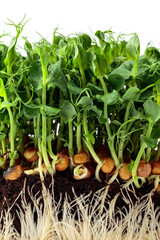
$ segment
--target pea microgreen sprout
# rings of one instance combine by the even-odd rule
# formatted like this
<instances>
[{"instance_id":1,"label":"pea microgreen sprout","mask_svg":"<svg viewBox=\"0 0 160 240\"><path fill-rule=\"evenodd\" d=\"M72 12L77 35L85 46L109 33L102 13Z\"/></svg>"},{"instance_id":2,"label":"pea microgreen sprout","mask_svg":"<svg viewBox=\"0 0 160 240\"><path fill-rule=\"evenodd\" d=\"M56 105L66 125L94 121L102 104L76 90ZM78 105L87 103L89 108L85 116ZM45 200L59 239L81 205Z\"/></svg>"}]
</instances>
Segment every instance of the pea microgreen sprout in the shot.
<instances>
[{"instance_id":1,"label":"pea microgreen sprout","mask_svg":"<svg viewBox=\"0 0 160 240\"><path fill-rule=\"evenodd\" d=\"M73 178L76 180L81 180L86 179L91 177L91 172L87 167L82 164L79 165L74 168L73 174Z\"/></svg>"},{"instance_id":2,"label":"pea microgreen sprout","mask_svg":"<svg viewBox=\"0 0 160 240\"><path fill-rule=\"evenodd\" d=\"M42 74L42 107L45 107L47 102L47 83L48 69L48 65L50 60L50 56L49 54L51 50L50 49L50 45L44 40L45 41L41 40L43 41L37 44L36 43L35 50L38 54L40 59ZM42 147L42 153L45 164L48 171L52 176L53 174L53 170L48 158L46 143L47 137L47 123L46 114L44 111L42 114L42 143L41 141Z\"/></svg>"},{"instance_id":3,"label":"pea microgreen sprout","mask_svg":"<svg viewBox=\"0 0 160 240\"><path fill-rule=\"evenodd\" d=\"M147 180L151 181L155 180L155 187L158 186L160 172L159 168L160 146L159 140L160 132L160 85L159 81L160 67L159 61L160 53L158 49L148 46L144 54L140 57L140 43L136 32L127 42L122 38L127 35L120 35L114 40L114 34L110 29L103 32L99 30L95 33L96 40L84 33L71 35L66 37L58 33L56 28L53 34L53 39L51 44L41 35L41 40L32 45L27 38L23 37L26 56L17 51L17 42L25 24L25 18L17 25L10 21L10 25L15 26L16 34L11 40L9 47L0 42L0 166L6 170L9 166L6 158L10 156L10 166L17 164L17 153L23 156L21 160L21 168L28 166L32 169L23 170L27 174L35 174L39 172L42 181L47 171L52 175L57 171L65 171L70 166L74 179L84 179L90 175L90 166L97 180L101 181L100 174L109 176L108 185L119 176L122 180L127 181L124 186L134 183L136 187L140 187ZM15 172L16 168L9 168L7 174ZM23 145L26 136L31 140ZM11 178L15 180L16 176L10 174ZM2 33L0 40L4 37Z\"/></svg>"},{"instance_id":4,"label":"pea microgreen sprout","mask_svg":"<svg viewBox=\"0 0 160 240\"><path fill-rule=\"evenodd\" d=\"M15 143L15 138L14 121L13 114L10 106L12 106L12 104L9 104L7 95L4 84L2 79L0 77L0 96L3 97L4 101L4 104L3 101L0 105L0 109L4 108L5 107L6 107L9 115L10 123L10 135L9 135L11 147L11 151L10 158L11 158L10 162L10 166L14 165L16 156Z\"/></svg>"},{"instance_id":5,"label":"pea microgreen sprout","mask_svg":"<svg viewBox=\"0 0 160 240\"><path fill-rule=\"evenodd\" d=\"M24 17L20 23L16 25L15 23L10 20L9 21L8 25L12 25L15 27L16 31L16 36L12 38L9 46L7 50L5 59L4 60L4 65L6 66L6 70L7 82L4 83L2 79L1 80L1 95L8 106L7 109L9 115L10 123L10 132L9 137L11 148L10 159L10 166L14 165L15 163L15 158L17 157L17 153L15 149L16 128L15 120L13 119L15 118L16 110L15 106L16 106L15 102L17 101L16 96L15 94L12 94L12 104L9 104L8 98L6 90L8 89L7 85L9 85L11 87L15 72L14 73L15 69L14 68L16 64L15 63L19 57L15 50L15 49L19 36L23 30L24 27L27 21L25 22L24 23L25 15ZM14 87L14 82L13 84L13 89ZM2 105L1 108L3 107Z\"/></svg>"}]
</instances>

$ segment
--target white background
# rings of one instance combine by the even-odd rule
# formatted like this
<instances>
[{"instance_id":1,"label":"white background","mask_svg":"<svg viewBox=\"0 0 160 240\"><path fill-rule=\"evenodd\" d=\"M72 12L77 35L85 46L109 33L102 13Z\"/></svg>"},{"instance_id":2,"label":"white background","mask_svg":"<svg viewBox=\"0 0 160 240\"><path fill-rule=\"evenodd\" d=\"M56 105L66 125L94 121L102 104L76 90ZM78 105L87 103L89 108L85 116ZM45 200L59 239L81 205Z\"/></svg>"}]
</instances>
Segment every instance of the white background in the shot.
<instances>
[{"instance_id":1,"label":"white background","mask_svg":"<svg viewBox=\"0 0 160 240\"><path fill-rule=\"evenodd\" d=\"M13 0L5 1L1 1L0 8L1 6L0 21L0 36L5 31L14 34L13 27L5 25L8 18L17 23L23 18L24 14L26 14L26 19L30 19L30 20L25 27L21 36L27 36L30 42L38 41L41 37L36 33L38 32L50 41L51 41L54 28L59 27L59 32L65 35L72 33L84 32L93 35L97 29L102 31L110 29L117 34L122 33L128 33L137 32L141 43L141 53L143 53L148 42L152 42L153 46L160 47L160 0L154 0L150 1L146 0L105 0L65 0L38 0ZM4 43L7 40L3 38Z\"/></svg>"}]
</instances>

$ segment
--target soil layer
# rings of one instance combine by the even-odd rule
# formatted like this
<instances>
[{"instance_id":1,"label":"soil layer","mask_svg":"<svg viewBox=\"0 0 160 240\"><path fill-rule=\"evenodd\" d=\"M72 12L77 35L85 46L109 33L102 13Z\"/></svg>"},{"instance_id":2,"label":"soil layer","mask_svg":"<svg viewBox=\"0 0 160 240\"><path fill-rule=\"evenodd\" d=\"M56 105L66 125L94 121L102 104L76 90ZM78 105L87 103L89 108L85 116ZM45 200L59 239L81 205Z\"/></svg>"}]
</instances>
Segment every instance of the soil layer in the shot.
<instances>
[{"instance_id":1,"label":"soil layer","mask_svg":"<svg viewBox=\"0 0 160 240\"><path fill-rule=\"evenodd\" d=\"M24 192L26 201L32 205L32 199L29 193L31 191L33 196L37 197L41 195L42 185L40 180L39 175L24 175L17 180L13 181L7 181L3 178L3 174L4 173L0 172L0 214L3 214L3 211L10 208L10 212L14 217L14 225L16 229L20 232L20 222L17 213L19 211L18 204L21 208L22 189L23 189L25 185L25 191ZM106 180L99 182L94 178L78 181L74 180L70 172L66 171L62 173L56 173L53 178L49 175L46 176L44 181L46 188L50 190L50 191L54 190L54 197L56 202L58 202L61 196L62 202L67 194L68 199L73 200L75 196L79 196L83 194L87 195L91 192L90 199L94 193L99 190L107 186ZM141 189L135 189L135 195L131 190L129 196L132 200L134 204L142 199L146 194L150 193L153 188L153 184L145 184ZM111 183L106 199L107 199L106 204L108 204L114 197L118 193L120 193L123 182L119 179ZM124 207L128 207L121 194L120 194L116 202L116 209L123 209ZM160 207L160 192L155 191L152 198L155 208ZM58 217L61 218L61 212ZM36 215L35 220L36 222Z\"/></svg>"}]
</instances>

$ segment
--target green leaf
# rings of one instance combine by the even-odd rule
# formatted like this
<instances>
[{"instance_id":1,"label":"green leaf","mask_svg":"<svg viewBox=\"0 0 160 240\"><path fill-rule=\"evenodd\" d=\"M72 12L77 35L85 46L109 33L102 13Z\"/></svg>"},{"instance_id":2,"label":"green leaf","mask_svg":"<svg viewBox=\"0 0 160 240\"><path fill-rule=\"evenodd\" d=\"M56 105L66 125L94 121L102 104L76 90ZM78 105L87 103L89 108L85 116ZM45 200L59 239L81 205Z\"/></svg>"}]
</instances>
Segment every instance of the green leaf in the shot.
<instances>
[{"instance_id":1,"label":"green leaf","mask_svg":"<svg viewBox=\"0 0 160 240\"><path fill-rule=\"evenodd\" d=\"M41 63L37 61L38 62L33 62L30 66L28 74L29 79L29 83L33 86L34 90L38 91L38 90L42 89L43 81L43 77L42 72Z\"/></svg>"},{"instance_id":2,"label":"green leaf","mask_svg":"<svg viewBox=\"0 0 160 240\"><path fill-rule=\"evenodd\" d=\"M49 116L54 116L58 114L61 110L60 109L49 106L43 105L41 108L41 113L46 115Z\"/></svg>"},{"instance_id":3,"label":"green leaf","mask_svg":"<svg viewBox=\"0 0 160 240\"><path fill-rule=\"evenodd\" d=\"M95 85L91 83L87 83L86 88L89 88L92 92L93 95L95 95L101 92L103 92L103 88Z\"/></svg>"},{"instance_id":4,"label":"green leaf","mask_svg":"<svg viewBox=\"0 0 160 240\"><path fill-rule=\"evenodd\" d=\"M93 134L85 134L83 135L87 138L85 139L89 139L92 143L93 144L95 144L95 138Z\"/></svg>"},{"instance_id":5,"label":"green leaf","mask_svg":"<svg viewBox=\"0 0 160 240\"><path fill-rule=\"evenodd\" d=\"M5 57L4 64L6 65L10 62L11 62L14 57L15 53L14 55L14 49L16 45L17 41L17 38L16 37L12 37L10 44L8 49L6 59Z\"/></svg>"},{"instance_id":6,"label":"green leaf","mask_svg":"<svg viewBox=\"0 0 160 240\"><path fill-rule=\"evenodd\" d=\"M77 115L76 111L74 107L69 101L65 101L62 106L61 109L60 115L63 119L66 124L68 121L72 121L75 116Z\"/></svg>"},{"instance_id":7,"label":"green leaf","mask_svg":"<svg viewBox=\"0 0 160 240\"><path fill-rule=\"evenodd\" d=\"M128 171L132 171L133 167L134 167L134 163L135 163L132 159L131 162L127 165L127 169Z\"/></svg>"},{"instance_id":8,"label":"green leaf","mask_svg":"<svg viewBox=\"0 0 160 240\"><path fill-rule=\"evenodd\" d=\"M91 44L91 39L89 35L82 33L84 34L80 34L78 38L78 42L82 45L85 50L88 50L86 49L90 48Z\"/></svg>"},{"instance_id":9,"label":"green leaf","mask_svg":"<svg viewBox=\"0 0 160 240\"><path fill-rule=\"evenodd\" d=\"M84 97L80 97L82 98L78 101L77 106L81 106L86 109L89 110L93 107L93 102L91 98L86 96L82 96Z\"/></svg>"},{"instance_id":10,"label":"green leaf","mask_svg":"<svg viewBox=\"0 0 160 240\"><path fill-rule=\"evenodd\" d=\"M122 77L126 80L130 78L131 75L132 77L132 73L131 71L133 67L133 63L132 61L128 61L122 64L117 68L112 71L109 76L113 74L120 75Z\"/></svg>"},{"instance_id":11,"label":"green leaf","mask_svg":"<svg viewBox=\"0 0 160 240\"><path fill-rule=\"evenodd\" d=\"M9 153L9 157L12 158L17 159L19 156L18 152L16 150L13 152Z\"/></svg>"},{"instance_id":12,"label":"green leaf","mask_svg":"<svg viewBox=\"0 0 160 240\"><path fill-rule=\"evenodd\" d=\"M103 115L100 115L98 119L98 122L101 124L105 124L107 120L106 117L105 119Z\"/></svg>"},{"instance_id":13,"label":"green leaf","mask_svg":"<svg viewBox=\"0 0 160 240\"><path fill-rule=\"evenodd\" d=\"M82 68L84 71L87 67L87 53L84 48L80 45L76 45L76 44L74 45L75 51L75 55L73 59L73 63L74 67L82 67Z\"/></svg>"},{"instance_id":14,"label":"green leaf","mask_svg":"<svg viewBox=\"0 0 160 240\"><path fill-rule=\"evenodd\" d=\"M156 126L155 124L154 126L151 133L150 137L154 139L156 139L160 138L160 126L159 122Z\"/></svg>"},{"instance_id":15,"label":"green leaf","mask_svg":"<svg viewBox=\"0 0 160 240\"><path fill-rule=\"evenodd\" d=\"M74 82L70 81L67 83L67 85L68 89L71 93L75 95L79 95L83 90L83 88L78 87Z\"/></svg>"},{"instance_id":16,"label":"green leaf","mask_svg":"<svg viewBox=\"0 0 160 240\"><path fill-rule=\"evenodd\" d=\"M127 90L122 97L123 100L126 101L134 100L134 101L138 100L138 99L140 95L140 89L136 87L131 87L128 89Z\"/></svg>"},{"instance_id":17,"label":"green leaf","mask_svg":"<svg viewBox=\"0 0 160 240\"><path fill-rule=\"evenodd\" d=\"M50 65L48 71L47 84L48 82L48 88L57 86L65 95L67 91L67 80L62 71L61 66L61 60L58 61L54 64Z\"/></svg>"},{"instance_id":18,"label":"green leaf","mask_svg":"<svg viewBox=\"0 0 160 240\"><path fill-rule=\"evenodd\" d=\"M107 104L108 105L112 105L116 104L119 100L119 93L115 90L114 89L112 93L109 93L105 95L96 95L96 98L101 101Z\"/></svg>"},{"instance_id":19,"label":"green leaf","mask_svg":"<svg viewBox=\"0 0 160 240\"><path fill-rule=\"evenodd\" d=\"M4 108L0 110L0 121L2 121L7 124L10 123L8 112L6 109L7 108Z\"/></svg>"},{"instance_id":20,"label":"green leaf","mask_svg":"<svg viewBox=\"0 0 160 240\"><path fill-rule=\"evenodd\" d=\"M92 106L90 110L94 111L98 116L102 115L102 110L98 108L98 107L94 105L95 106Z\"/></svg>"},{"instance_id":21,"label":"green leaf","mask_svg":"<svg viewBox=\"0 0 160 240\"><path fill-rule=\"evenodd\" d=\"M125 81L124 77L118 74L111 73L108 77L108 80L113 89L117 90L118 91L119 91L124 88L125 82Z\"/></svg>"},{"instance_id":22,"label":"green leaf","mask_svg":"<svg viewBox=\"0 0 160 240\"><path fill-rule=\"evenodd\" d=\"M146 101L143 105L146 116L150 117L153 122L157 122L160 118L160 106L159 106L154 102L151 100L147 100L149 101Z\"/></svg>"},{"instance_id":23,"label":"green leaf","mask_svg":"<svg viewBox=\"0 0 160 240\"><path fill-rule=\"evenodd\" d=\"M0 110L3 108L11 107L15 107L20 99L19 97L16 97L14 101L12 103L10 102L2 101L4 102L0 103Z\"/></svg>"},{"instance_id":24,"label":"green leaf","mask_svg":"<svg viewBox=\"0 0 160 240\"><path fill-rule=\"evenodd\" d=\"M151 46L149 47L145 50L145 54L147 57L151 62L155 62L160 59L160 54L159 49L158 49L155 47Z\"/></svg>"},{"instance_id":25,"label":"green leaf","mask_svg":"<svg viewBox=\"0 0 160 240\"><path fill-rule=\"evenodd\" d=\"M104 55L102 54L93 54L92 59L92 64L95 76L98 76L99 78L99 74L102 76L106 75L108 67L108 64L106 59Z\"/></svg>"},{"instance_id":26,"label":"green leaf","mask_svg":"<svg viewBox=\"0 0 160 240\"><path fill-rule=\"evenodd\" d=\"M112 123L117 126L121 126L123 124L117 120L113 120Z\"/></svg>"},{"instance_id":27,"label":"green leaf","mask_svg":"<svg viewBox=\"0 0 160 240\"><path fill-rule=\"evenodd\" d=\"M142 141L146 143L147 146L153 149L155 149L157 147L158 143L157 144L158 140L159 139L154 139L150 137L147 137L143 135L140 136L140 137Z\"/></svg>"},{"instance_id":28,"label":"green leaf","mask_svg":"<svg viewBox=\"0 0 160 240\"><path fill-rule=\"evenodd\" d=\"M131 72L133 65L132 61L128 61L122 64L117 68L112 71L108 76L108 80L112 87L112 88L117 90L118 91L124 88L125 82L125 80L129 79L132 75L132 72Z\"/></svg>"},{"instance_id":29,"label":"green leaf","mask_svg":"<svg viewBox=\"0 0 160 240\"><path fill-rule=\"evenodd\" d=\"M136 60L136 58L138 58L140 54L140 42L137 34L135 33L133 37L131 37L131 38L128 42L126 46L126 50L127 56L130 57L128 58L132 60Z\"/></svg>"},{"instance_id":30,"label":"green leaf","mask_svg":"<svg viewBox=\"0 0 160 240\"><path fill-rule=\"evenodd\" d=\"M53 134L48 135L46 139L47 142L53 139L54 135L54 133L51 133Z\"/></svg>"},{"instance_id":31,"label":"green leaf","mask_svg":"<svg viewBox=\"0 0 160 240\"><path fill-rule=\"evenodd\" d=\"M1 70L5 67L4 60L5 59L7 54L8 48L6 45L2 44L0 44L0 70Z\"/></svg>"},{"instance_id":32,"label":"green leaf","mask_svg":"<svg viewBox=\"0 0 160 240\"><path fill-rule=\"evenodd\" d=\"M95 33L95 35L99 40L103 40L104 41L105 40L105 36L103 32L99 30L98 29Z\"/></svg>"},{"instance_id":33,"label":"green leaf","mask_svg":"<svg viewBox=\"0 0 160 240\"><path fill-rule=\"evenodd\" d=\"M35 104L25 104L27 105L23 105L23 111L24 115L29 119L33 119L31 118L37 117L40 112L40 106L38 106Z\"/></svg>"}]
</instances>

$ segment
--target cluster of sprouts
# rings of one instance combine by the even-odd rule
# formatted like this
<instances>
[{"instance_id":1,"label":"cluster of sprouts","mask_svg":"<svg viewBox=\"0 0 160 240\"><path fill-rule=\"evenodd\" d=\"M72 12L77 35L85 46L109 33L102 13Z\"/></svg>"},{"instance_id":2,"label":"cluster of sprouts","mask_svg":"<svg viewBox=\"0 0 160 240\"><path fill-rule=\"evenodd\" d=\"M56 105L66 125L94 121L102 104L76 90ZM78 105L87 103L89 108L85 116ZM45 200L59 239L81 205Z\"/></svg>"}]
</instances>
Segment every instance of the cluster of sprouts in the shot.
<instances>
[{"instance_id":1,"label":"cluster of sprouts","mask_svg":"<svg viewBox=\"0 0 160 240\"><path fill-rule=\"evenodd\" d=\"M0 166L4 171L4 178L11 180L18 179L23 173L30 174L39 173L42 181L46 173L53 175L58 171L64 171L69 168L73 175L74 179L79 180L94 176L101 182L100 171L107 175L111 183L118 175L125 181L133 181L136 187L140 187L146 180L155 182L155 187L158 187L160 172L160 145L159 141L160 135L160 51L155 47L147 46L144 54L140 56L140 42L136 33L128 35L120 35L115 39L112 30L103 31L97 30L93 38L84 33L65 36L54 30L52 43L41 37L39 42L31 44L27 38L23 36L25 56L20 53L17 43L26 22L24 18L17 26L11 20L9 24L15 26L16 34L11 39L9 47L4 44L5 35L1 35L0 52Z\"/></svg>"}]
</instances>

